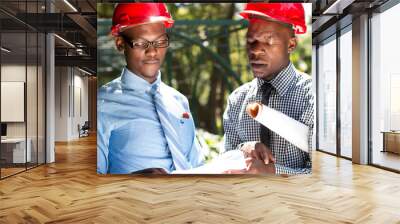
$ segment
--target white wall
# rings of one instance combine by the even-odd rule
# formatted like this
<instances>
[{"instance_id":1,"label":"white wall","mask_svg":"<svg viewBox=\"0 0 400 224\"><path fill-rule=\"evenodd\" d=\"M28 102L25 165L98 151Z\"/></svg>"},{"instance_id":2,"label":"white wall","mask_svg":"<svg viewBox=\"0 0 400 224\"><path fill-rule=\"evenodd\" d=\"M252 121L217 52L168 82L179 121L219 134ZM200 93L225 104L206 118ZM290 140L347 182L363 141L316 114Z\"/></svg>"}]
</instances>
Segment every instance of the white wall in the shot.
<instances>
[{"instance_id":1,"label":"white wall","mask_svg":"<svg viewBox=\"0 0 400 224\"><path fill-rule=\"evenodd\" d=\"M3 64L1 67L2 82L22 82L26 83L26 107L24 104L21 109L22 114L26 112L26 121L18 122L7 122L7 137L12 138L24 138L25 134L29 140L31 149L32 161L35 162L38 157L40 163L44 163L44 153L45 148L44 135L45 134L44 127L45 123L44 118L44 84L43 80L44 76L41 66L36 66L21 64ZM6 111L13 109L9 107L2 107L1 110L9 113L13 113L13 111ZM22 95L24 94L24 90L20 90ZM2 95L2 98L7 96Z\"/></svg>"},{"instance_id":2,"label":"white wall","mask_svg":"<svg viewBox=\"0 0 400 224\"><path fill-rule=\"evenodd\" d=\"M74 78L74 84L73 82L74 88L73 96L74 102L74 107L72 110L72 115L73 119L71 121L71 126L73 127L71 131L71 135L77 137L79 133L77 128L78 124L83 125L85 121L88 121L88 80L87 76L82 76L83 74L78 70L74 70L75 73ZM77 74L78 71L78 76Z\"/></svg>"},{"instance_id":3,"label":"white wall","mask_svg":"<svg viewBox=\"0 0 400 224\"><path fill-rule=\"evenodd\" d=\"M68 115L69 117L68 110L68 106L69 108L68 102L69 98L68 93L68 87L70 82L68 74L69 69L66 67L56 67L55 70L55 141L66 141L68 138Z\"/></svg>"},{"instance_id":4,"label":"white wall","mask_svg":"<svg viewBox=\"0 0 400 224\"><path fill-rule=\"evenodd\" d=\"M29 74L33 69L37 69L32 66L25 67L25 63L24 65L12 64L5 64L1 66L1 81L11 81L26 82L25 78L26 74L26 68ZM7 122L7 136L10 137L25 137L25 122ZM32 96L36 96L36 92L34 93L29 93L28 91L27 95L28 97ZM7 110L7 108L1 108L1 110ZM31 119L32 121L31 117L28 117L29 122Z\"/></svg>"},{"instance_id":5,"label":"white wall","mask_svg":"<svg viewBox=\"0 0 400 224\"><path fill-rule=\"evenodd\" d=\"M55 141L68 141L79 138L78 124L83 125L88 119L88 78L81 72L78 69L70 67L56 67L55 72L56 76L55 107L55 130Z\"/></svg>"}]
</instances>

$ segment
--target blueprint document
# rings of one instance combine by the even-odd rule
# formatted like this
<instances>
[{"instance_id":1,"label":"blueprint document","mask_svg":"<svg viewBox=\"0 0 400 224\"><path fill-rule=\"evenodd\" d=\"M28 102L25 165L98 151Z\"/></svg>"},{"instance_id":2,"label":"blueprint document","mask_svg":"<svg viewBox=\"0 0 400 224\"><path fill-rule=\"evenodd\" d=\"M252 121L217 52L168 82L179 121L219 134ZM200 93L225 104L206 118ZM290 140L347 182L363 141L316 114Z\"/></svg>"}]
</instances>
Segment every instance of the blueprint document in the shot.
<instances>
[{"instance_id":1,"label":"blueprint document","mask_svg":"<svg viewBox=\"0 0 400 224\"><path fill-rule=\"evenodd\" d=\"M243 152L239 150L234 150L223 153L211 161L204 165L199 167L187 170L184 170L174 171L170 174L220 174L227 170L234 169L245 169L246 167L245 161L244 159Z\"/></svg>"}]
</instances>

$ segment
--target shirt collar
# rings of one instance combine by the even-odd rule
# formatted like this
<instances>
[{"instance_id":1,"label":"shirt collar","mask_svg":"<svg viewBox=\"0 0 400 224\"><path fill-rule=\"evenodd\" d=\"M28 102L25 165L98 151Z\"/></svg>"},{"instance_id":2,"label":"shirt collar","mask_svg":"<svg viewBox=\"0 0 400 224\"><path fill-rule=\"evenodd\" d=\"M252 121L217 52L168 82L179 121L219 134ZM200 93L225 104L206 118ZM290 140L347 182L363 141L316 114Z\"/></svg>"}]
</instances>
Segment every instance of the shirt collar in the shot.
<instances>
[{"instance_id":1,"label":"shirt collar","mask_svg":"<svg viewBox=\"0 0 400 224\"><path fill-rule=\"evenodd\" d=\"M128 89L147 92L149 93L155 91L159 91L159 89L161 81L161 73L162 72L158 71L157 79L152 83L151 84L147 81L141 77L132 72L127 68L125 67L122 72L121 77L121 81L123 86Z\"/></svg>"},{"instance_id":2,"label":"shirt collar","mask_svg":"<svg viewBox=\"0 0 400 224\"><path fill-rule=\"evenodd\" d=\"M289 88L295 80L296 71L292 63L290 62L288 66L279 72L278 75L271 80L270 81L266 81L260 78L257 78L257 86L259 90L265 82L269 82L275 89L277 93L281 96L285 95L285 94L289 89Z\"/></svg>"}]
</instances>

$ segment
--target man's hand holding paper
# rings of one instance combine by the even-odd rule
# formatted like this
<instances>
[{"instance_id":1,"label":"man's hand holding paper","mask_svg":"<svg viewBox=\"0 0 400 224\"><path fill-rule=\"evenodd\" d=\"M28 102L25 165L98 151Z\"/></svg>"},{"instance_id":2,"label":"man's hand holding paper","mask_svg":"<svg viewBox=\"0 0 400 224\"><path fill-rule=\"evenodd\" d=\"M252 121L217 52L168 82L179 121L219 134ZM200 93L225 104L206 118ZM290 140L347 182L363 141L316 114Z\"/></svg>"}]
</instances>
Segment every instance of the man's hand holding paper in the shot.
<instances>
[{"instance_id":1,"label":"man's hand holding paper","mask_svg":"<svg viewBox=\"0 0 400 224\"><path fill-rule=\"evenodd\" d=\"M260 142L249 142L247 143L246 143L242 146L241 151L243 152L245 159L248 158L252 158L263 161L265 164L274 163L275 163L275 159L273 155L271 150L267 146Z\"/></svg>"}]
</instances>

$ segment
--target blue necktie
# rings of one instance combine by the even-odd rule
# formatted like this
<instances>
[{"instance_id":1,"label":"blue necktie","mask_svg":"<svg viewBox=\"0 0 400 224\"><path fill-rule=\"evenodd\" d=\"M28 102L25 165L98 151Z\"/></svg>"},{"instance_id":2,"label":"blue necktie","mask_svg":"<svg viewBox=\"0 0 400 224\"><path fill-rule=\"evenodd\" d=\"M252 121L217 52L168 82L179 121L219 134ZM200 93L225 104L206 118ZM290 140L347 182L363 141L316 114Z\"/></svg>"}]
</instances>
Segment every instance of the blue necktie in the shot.
<instances>
[{"instance_id":1,"label":"blue necktie","mask_svg":"<svg viewBox=\"0 0 400 224\"><path fill-rule=\"evenodd\" d=\"M165 137L167 141L168 147L171 153L174 165L177 170L183 170L190 169L191 165L186 157L180 149L182 147L179 142L179 138L178 134L176 130L171 123L171 119L174 119L171 114L167 111L166 100L158 90L157 92L157 86L153 86L152 90L151 90L155 106Z\"/></svg>"}]
</instances>

